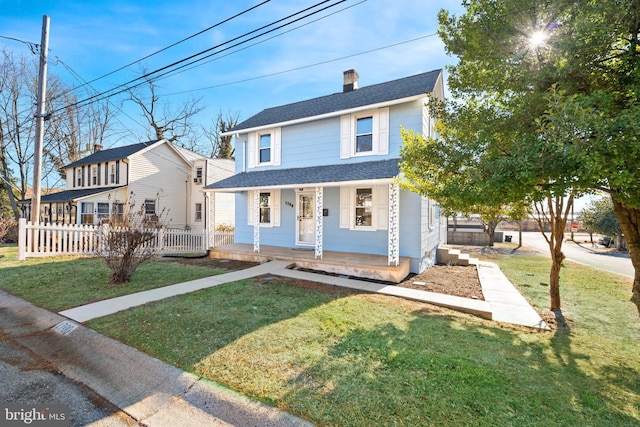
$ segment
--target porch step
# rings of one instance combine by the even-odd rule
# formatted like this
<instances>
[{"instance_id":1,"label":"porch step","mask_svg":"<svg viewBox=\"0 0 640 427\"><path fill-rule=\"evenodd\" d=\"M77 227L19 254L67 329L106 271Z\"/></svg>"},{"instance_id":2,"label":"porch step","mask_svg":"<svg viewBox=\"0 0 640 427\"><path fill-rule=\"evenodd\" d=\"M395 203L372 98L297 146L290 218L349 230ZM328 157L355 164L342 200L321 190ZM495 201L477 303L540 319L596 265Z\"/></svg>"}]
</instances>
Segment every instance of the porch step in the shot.
<instances>
[{"instance_id":1,"label":"porch step","mask_svg":"<svg viewBox=\"0 0 640 427\"><path fill-rule=\"evenodd\" d=\"M471 258L468 254L462 253L459 249L455 249L444 246L437 248L437 263L442 264L463 266L474 265L478 265L479 260L475 258Z\"/></svg>"}]
</instances>

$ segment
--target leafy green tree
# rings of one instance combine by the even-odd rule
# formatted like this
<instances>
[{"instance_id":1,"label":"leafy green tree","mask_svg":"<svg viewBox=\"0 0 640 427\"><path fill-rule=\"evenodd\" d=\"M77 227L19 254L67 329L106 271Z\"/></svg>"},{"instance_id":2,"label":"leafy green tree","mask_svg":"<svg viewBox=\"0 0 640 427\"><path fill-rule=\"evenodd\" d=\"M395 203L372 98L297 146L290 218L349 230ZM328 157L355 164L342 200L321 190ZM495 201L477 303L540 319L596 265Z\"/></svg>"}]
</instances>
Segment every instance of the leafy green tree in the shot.
<instances>
[{"instance_id":1,"label":"leafy green tree","mask_svg":"<svg viewBox=\"0 0 640 427\"><path fill-rule=\"evenodd\" d=\"M622 230L616 216L611 199L606 197L591 201L584 209L580 217L580 221L582 226L591 233L595 232L610 237L618 237L622 235Z\"/></svg>"},{"instance_id":2,"label":"leafy green tree","mask_svg":"<svg viewBox=\"0 0 640 427\"><path fill-rule=\"evenodd\" d=\"M640 124L640 50L638 46L640 22L640 0L599 1L467 0L465 13L458 18L443 9L439 14L439 32L448 53L458 58L458 64L449 67L449 86L455 100L441 104L433 100L429 105L440 120L440 141L421 141L405 138L403 172L411 184L440 202L450 196L460 203L493 206L518 202L530 203L549 220L552 232L546 236L552 259L550 277L550 309L560 310L560 268L564 259L562 241L573 197L598 189L608 192L628 243L635 270L634 299L640 303L640 217Z\"/></svg>"}]
</instances>

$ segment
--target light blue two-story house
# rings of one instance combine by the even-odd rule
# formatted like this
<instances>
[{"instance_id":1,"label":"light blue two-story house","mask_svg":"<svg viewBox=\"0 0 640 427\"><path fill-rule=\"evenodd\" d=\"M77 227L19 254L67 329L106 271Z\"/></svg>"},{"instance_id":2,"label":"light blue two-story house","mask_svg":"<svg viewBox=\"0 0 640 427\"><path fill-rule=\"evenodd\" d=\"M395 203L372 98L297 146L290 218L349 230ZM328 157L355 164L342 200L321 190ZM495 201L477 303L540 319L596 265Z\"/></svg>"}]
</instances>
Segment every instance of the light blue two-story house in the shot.
<instances>
[{"instance_id":1,"label":"light blue two-story house","mask_svg":"<svg viewBox=\"0 0 640 427\"><path fill-rule=\"evenodd\" d=\"M434 121L426 104L429 95L444 98L443 71L438 70L360 88L356 70L344 72L342 92L281 106L266 109L237 125L227 133L234 136L236 162L234 175L205 187L205 191L236 193L235 244L251 245L255 253L268 246L312 251L318 260L328 251L386 256L390 265L406 264L405 272L420 273L435 263L437 246L446 243L446 219L441 221L438 205L424 196L399 189L396 180L400 172L401 126L431 136L434 132Z\"/></svg>"}]
</instances>

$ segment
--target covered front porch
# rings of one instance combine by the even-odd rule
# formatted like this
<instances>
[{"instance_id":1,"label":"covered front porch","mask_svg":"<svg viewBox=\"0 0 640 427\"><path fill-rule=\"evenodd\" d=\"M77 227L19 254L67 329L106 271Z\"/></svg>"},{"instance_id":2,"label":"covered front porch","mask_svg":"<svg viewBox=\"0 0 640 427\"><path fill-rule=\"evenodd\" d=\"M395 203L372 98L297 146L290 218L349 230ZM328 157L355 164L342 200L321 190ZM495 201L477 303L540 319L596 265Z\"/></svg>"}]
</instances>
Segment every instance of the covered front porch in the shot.
<instances>
[{"instance_id":1,"label":"covered front porch","mask_svg":"<svg viewBox=\"0 0 640 427\"><path fill-rule=\"evenodd\" d=\"M399 257L398 263L389 264L388 256L323 250L321 258L317 258L313 248L306 249L264 245L260 245L260 252L255 252L252 244L233 244L213 248L210 252L210 257L218 259L227 259L260 262L272 260L280 260L289 261L297 267L325 272L397 283L403 280L410 272L410 257Z\"/></svg>"}]
</instances>

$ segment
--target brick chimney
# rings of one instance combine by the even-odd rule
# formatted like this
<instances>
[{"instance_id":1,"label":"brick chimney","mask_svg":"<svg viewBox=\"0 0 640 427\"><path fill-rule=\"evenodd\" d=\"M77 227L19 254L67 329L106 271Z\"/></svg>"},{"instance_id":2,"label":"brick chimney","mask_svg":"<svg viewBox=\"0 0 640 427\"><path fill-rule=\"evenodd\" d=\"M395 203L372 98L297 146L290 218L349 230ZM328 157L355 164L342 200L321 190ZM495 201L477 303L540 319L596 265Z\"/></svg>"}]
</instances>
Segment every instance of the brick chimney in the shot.
<instances>
[{"instance_id":1,"label":"brick chimney","mask_svg":"<svg viewBox=\"0 0 640 427\"><path fill-rule=\"evenodd\" d=\"M96 143L95 145L94 143L93 153L94 151L94 153L102 150L103 149L103 145L101 144Z\"/></svg>"},{"instance_id":2,"label":"brick chimney","mask_svg":"<svg viewBox=\"0 0 640 427\"><path fill-rule=\"evenodd\" d=\"M358 88L358 82L359 76L355 69L351 69L344 72L343 87L343 91L344 93L359 89Z\"/></svg>"}]
</instances>

